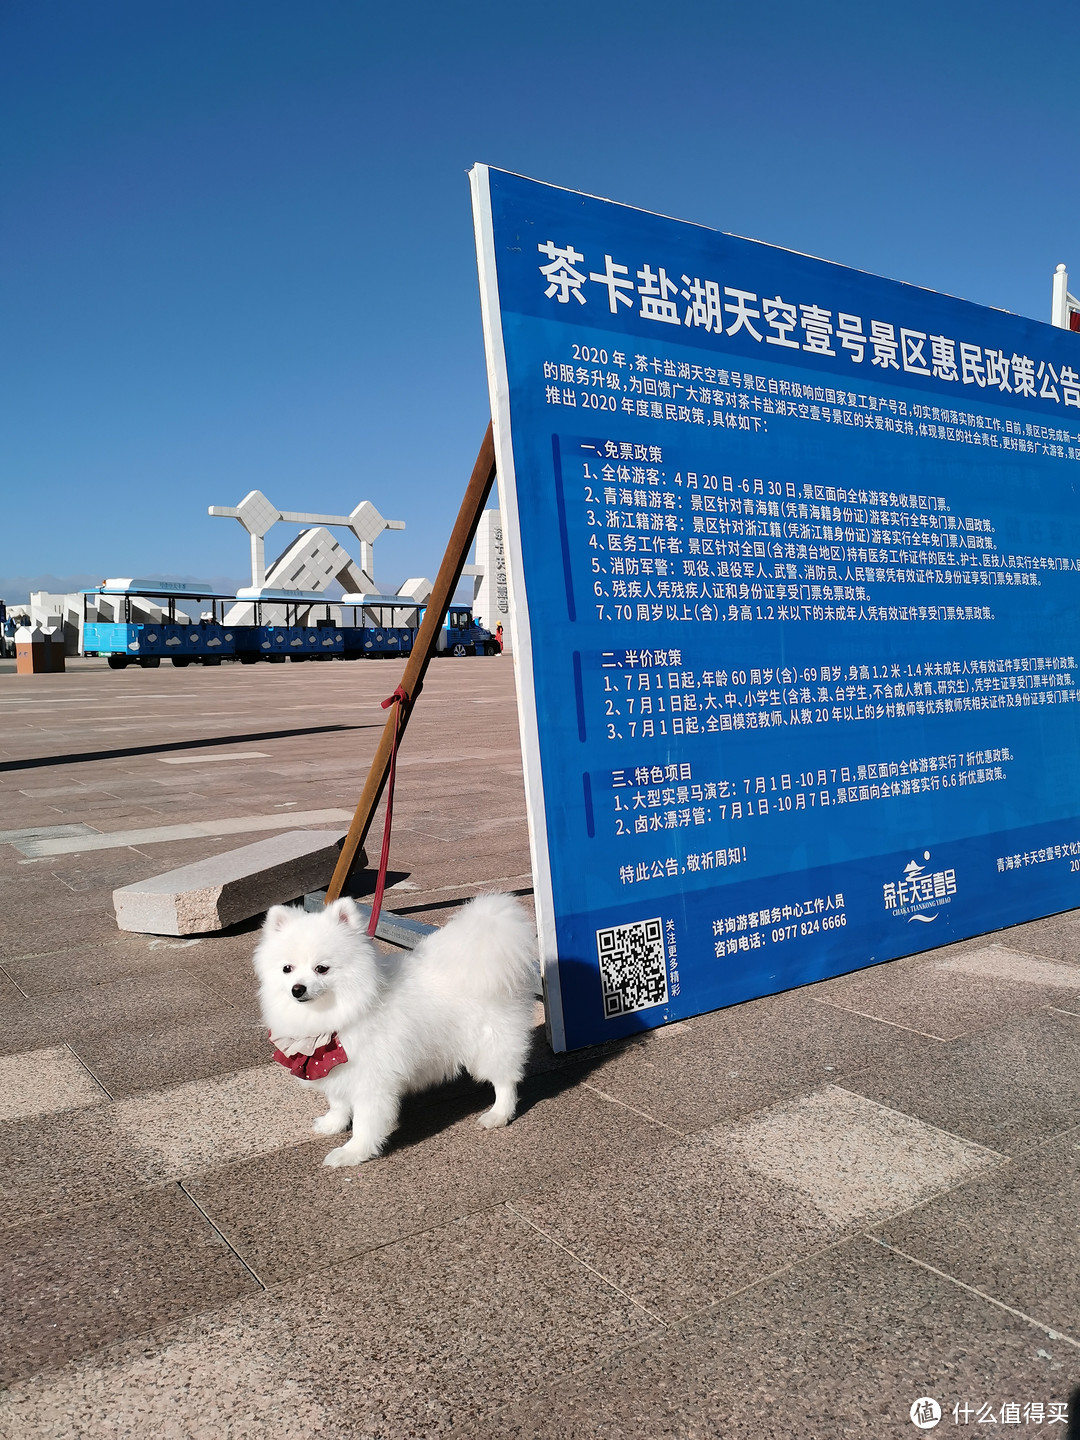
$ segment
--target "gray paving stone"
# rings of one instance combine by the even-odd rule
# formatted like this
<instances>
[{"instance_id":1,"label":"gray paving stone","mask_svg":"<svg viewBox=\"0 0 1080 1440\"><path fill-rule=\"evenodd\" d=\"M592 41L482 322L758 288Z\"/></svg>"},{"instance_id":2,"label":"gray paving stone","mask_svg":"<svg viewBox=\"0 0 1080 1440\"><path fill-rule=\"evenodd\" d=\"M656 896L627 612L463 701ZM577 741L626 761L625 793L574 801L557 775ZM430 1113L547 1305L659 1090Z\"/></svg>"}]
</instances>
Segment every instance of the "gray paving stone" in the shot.
<instances>
[{"instance_id":1,"label":"gray paving stone","mask_svg":"<svg viewBox=\"0 0 1080 1440\"><path fill-rule=\"evenodd\" d=\"M1052 1327L1080 1337L1080 1271L1075 1262L1080 1199L1080 1131L1074 1131L1046 1143L889 1223L877 1233L898 1248Z\"/></svg>"},{"instance_id":2,"label":"gray paving stone","mask_svg":"<svg viewBox=\"0 0 1080 1440\"><path fill-rule=\"evenodd\" d=\"M498 1417L484 1417L484 1440L743 1440L909 1440L920 1433L908 1417L913 1400L934 1396L943 1410L941 1427L925 1433L983 1439L1001 1434L1041 1434L1045 1426L999 1423L1003 1402L1064 1402L1076 1372L1076 1350L944 1278L921 1268L861 1237L806 1261L663 1334L622 1349L578 1377L552 1376L525 1403L508 1404ZM996 1416L993 1425L954 1424L952 1406L991 1403ZM474 1416L462 1416L453 1432L456 1440L475 1440Z\"/></svg>"},{"instance_id":3,"label":"gray paving stone","mask_svg":"<svg viewBox=\"0 0 1080 1440\"><path fill-rule=\"evenodd\" d=\"M34 1051L17 1053L0 1059L0 1121L56 1112L101 1103L109 1097L68 1047L61 1046Z\"/></svg>"},{"instance_id":4,"label":"gray paving stone","mask_svg":"<svg viewBox=\"0 0 1080 1440\"><path fill-rule=\"evenodd\" d=\"M670 1132L599 1098L566 1072L526 1079L521 1091L521 1113L511 1126L487 1133L477 1125L477 1114L489 1104L490 1089L472 1085L446 1098L446 1090L410 1098L386 1155L355 1170L325 1169L321 1158L341 1137L318 1140L216 1168L186 1183L189 1193L263 1281L271 1284L324 1267L343 1271L364 1251L514 1198L550 1190L579 1173L590 1171L604 1161L632 1174L648 1164L653 1151L672 1141Z\"/></svg>"},{"instance_id":5,"label":"gray paving stone","mask_svg":"<svg viewBox=\"0 0 1080 1440\"><path fill-rule=\"evenodd\" d=\"M464 1419L471 1440L483 1440L501 1402L525 1399L549 1375L571 1375L610 1351L649 1334L654 1322L586 1269L573 1265L527 1223L499 1208L405 1240L363 1257L331 1276L311 1277L193 1318L168 1331L11 1387L0 1401L0 1434L7 1440L53 1440L77 1434L80 1440L135 1440L150 1433L180 1440L255 1440L277 1435L322 1435L334 1440L433 1440Z\"/></svg>"},{"instance_id":6,"label":"gray paving stone","mask_svg":"<svg viewBox=\"0 0 1080 1440\"><path fill-rule=\"evenodd\" d=\"M1080 1017L1047 1008L1017 1017L1011 1023L926 1052L916 1067L902 1054L881 1059L862 1073L843 1080L846 1087L892 1108L906 1112L940 1128L1006 1154L1016 1155L1051 1137L1075 1126L1080 1118Z\"/></svg>"},{"instance_id":7,"label":"gray paving stone","mask_svg":"<svg viewBox=\"0 0 1080 1440\"><path fill-rule=\"evenodd\" d=\"M206 820L197 823L121 829L84 836L13 842L21 852L31 858L81 853L180 840L198 840L206 837L283 830L289 823L290 816L257 814ZM292 816L294 823L301 825L326 824L351 820L351 813L333 809L313 810ZM144 811L129 818L142 818Z\"/></svg>"},{"instance_id":8,"label":"gray paving stone","mask_svg":"<svg viewBox=\"0 0 1080 1440\"><path fill-rule=\"evenodd\" d=\"M19 841L33 839L62 838L87 835L95 833L90 826L83 823L67 824L39 825L0 832L0 844L13 844ZM92 807L82 805L79 810L85 810Z\"/></svg>"},{"instance_id":9,"label":"gray paving stone","mask_svg":"<svg viewBox=\"0 0 1080 1440\"><path fill-rule=\"evenodd\" d=\"M1037 1010L1068 991L1075 972L1061 964L1056 972L1040 971L1033 963L1026 966L1016 952L993 946L971 948L971 944L900 959L818 984L812 990L815 999L927 1037L947 1042L1003 1025L1023 1011Z\"/></svg>"},{"instance_id":10,"label":"gray paving stone","mask_svg":"<svg viewBox=\"0 0 1080 1440\"><path fill-rule=\"evenodd\" d=\"M42 1216L117 1197L164 1181L185 1179L208 1168L309 1141L311 1121L321 1108L318 1098L300 1086L278 1065L270 1063L235 1073L198 1080L170 1089L130 1096L118 1101L0 1123L0 1229Z\"/></svg>"},{"instance_id":11,"label":"gray paving stone","mask_svg":"<svg viewBox=\"0 0 1080 1440\"><path fill-rule=\"evenodd\" d=\"M370 664L114 673L92 661L80 675L19 682L43 703L6 717L0 810L36 857L0 843L0 945L13 981L0 979L0 1054L74 1047L114 1098L0 1121L0 1228L20 1231L17 1305L27 1317L25 1364L50 1366L0 1399L2 1438L269 1436L498 1438L504 1419L523 1436L652 1440L857 1440L915 1434L905 1411L914 1395L1049 1401L1064 1396L1075 1352L915 1261L921 1260L1062 1327L1078 1303L1070 1263L1075 1154L1061 1133L1076 1117L1075 974L1080 961L1080 912L1065 914L566 1058L537 1049L521 1115L509 1130L486 1135L474 1123L487 1095L460 1085L410 1100L388 1155L356 1172L326 1171L308 1125L323 1104L271 1063L254 996L254 918L200 938L117 933L111 890L261 838L227 828L257 818L330 829L355 806L401 666ZM387 900L411 918L440 923L475 889L528 887L529 862L511 666L479 660L433 666L402 752L391 869L409 884ZM226 1302L213 1254L185 1224L178 1181L271 1290ZM272 760L169 766L208 740L207 752L268 751ZM849 1237L853 1229L884 1225L914 1260ZM1014 1158L972 1180L969 1141ZM67 1074L52 1075L51 1104L91 1097L65 1089ZM175 1219L154 1210L156 1193L172 1187ZM659 1330L635 1297L676 1323ZM40 832L67 823L110 835ZM862 1098L817 1099L832 1084ZM585 1260L622 1283L614 1292Z\"/></svg>"},{"instance_id":12,"label":"gray paving stone","mask_svg":"<svg viewBox=\"0 0 1080 1440\"><path fill-rule=\"evenodd\" d=\"M4 1381L93 1349L107 1341L136 1331L150 1323L173 1319L258 1289L250 1274L186 1197L172 1186L78 1210L56 1221L38 1220L0 1233L0 1315L4 1335L0 1377Z\"/></svg>"},{"instance_id":13,"label":"gray paving stone","mask_svg":"<svg viewBox=\"0 0 1080 1440\"><path fill-rule=\"evenodd\" d=\"M787 995L759 999L652 1032L599 1055L590 1083L619 1100L685 1132L696 1132L726 1117L748 1113L781 1096L812 1089L860 1070L889 1055L917 1070L923 1056L941 1048L940 1043L896 1029L869 1018L813 1002L814 986Z\"/></svg>"},{"instance_id":14,"label":"gray paving stone","mask_svg":"<svg viewBox=\"0 0 1080 1440\"><path fill-rule=\"evenodd\" d=\"M644 1307L668 1321L704 1307L829 1244L865 1221L904 1209L958 1181L1000 1163L1001 1157L831 1085L813 1094L777 1105L729 1126L718 1126L640 1158L637 1166L596 1167L545 1194L512 1202L515 1209Z\"/></svg>"}]
</instances>

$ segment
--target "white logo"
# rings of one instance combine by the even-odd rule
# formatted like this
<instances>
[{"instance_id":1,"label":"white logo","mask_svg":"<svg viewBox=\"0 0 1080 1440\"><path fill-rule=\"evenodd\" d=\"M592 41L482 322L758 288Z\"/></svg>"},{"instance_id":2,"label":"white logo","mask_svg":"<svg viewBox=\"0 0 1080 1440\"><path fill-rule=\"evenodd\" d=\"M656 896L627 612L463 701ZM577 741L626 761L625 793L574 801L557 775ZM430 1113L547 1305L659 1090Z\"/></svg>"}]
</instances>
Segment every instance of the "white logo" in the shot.
<instances>
[{"instance_id":1,"label":"white logo","mask_svg":"<svg viewBox=\"0 0 1080 1440\"><path fill-rule=\"evenodd\" d=\"M937 910L951 902L951 898L957 893L956 873L954 869L932 870L913 858L904 868L903 877L898 881L883 884L883 903L886 910L898 917L907 918L908 922L932 923L937 917ZM922 862L930 861L931 855L928 850L923 852Z\"/></svg>"},{"instance_id":2,"label":"white logo","mask_svg":"<svg viewBox=\"0 0 1080 1440\"><path fill-rule=\"evenodd\" d=\"M909 1414L912 1424L923 1431L935 1428L940 1421L942 1413L941 1408L937 1401L931 1397L921 1397L914 1401L910 1408Z\"/></svg>"}]
</instances>

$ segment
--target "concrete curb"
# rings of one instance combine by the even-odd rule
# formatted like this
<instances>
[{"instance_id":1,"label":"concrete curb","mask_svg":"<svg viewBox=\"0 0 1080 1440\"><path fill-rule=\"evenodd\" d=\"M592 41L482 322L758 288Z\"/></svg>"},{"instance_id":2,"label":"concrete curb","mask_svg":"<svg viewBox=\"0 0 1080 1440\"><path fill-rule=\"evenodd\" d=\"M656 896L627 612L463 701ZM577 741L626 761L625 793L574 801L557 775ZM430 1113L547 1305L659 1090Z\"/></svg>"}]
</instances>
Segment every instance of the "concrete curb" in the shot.
<instances>
[{"instance_id":1,"label":"concrete curb","mask_svg":"<svg viewBox=\"0 0 1080 1440\"><path fill-rule=\"evenodd\" d=\"M328 884L339 855L343 832L292 830L113 891L113 899L118 927L125 931L178 936L217 931L266 911L272 904L292 901L317 886Z\"/></svg>"}]
</instances>

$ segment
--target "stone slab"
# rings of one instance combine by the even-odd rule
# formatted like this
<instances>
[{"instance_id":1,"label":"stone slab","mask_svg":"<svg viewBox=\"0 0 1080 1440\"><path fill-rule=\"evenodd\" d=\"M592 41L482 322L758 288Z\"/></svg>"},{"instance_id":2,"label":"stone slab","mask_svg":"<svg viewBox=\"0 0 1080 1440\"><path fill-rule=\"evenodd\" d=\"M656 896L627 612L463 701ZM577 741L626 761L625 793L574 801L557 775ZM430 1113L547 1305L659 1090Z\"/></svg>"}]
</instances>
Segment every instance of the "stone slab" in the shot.
<instances>
[{"instance_id":1,"label":"stone slab","mask_svg":"<svg viewBox=\"0 0 1080 1440\"><path fill-rule=\"evenodd\" d=\"M598 1056L593 1084L616 1100L688 1134L862 1070L885 1058L917 1070L924 1055L941 1048L940 1044L858 1015L813 1002L809 989L777 997L764 997L648 1033Z\"/></svg>"},{"instance_id":2,"label":"stone slab","mask_svg":"<svg viewBox=\"0 0 1080 1440\"><path fill-rule=\"evenodd\" d=\"M333 873L343 832L292 830L113 891L118 928L152 934L179 936L217 931L265 911L273 904L291 901L320 885L326 885Z\"/></svg>"},{"instance_id":3,"label":"stone slab","mask_svg":"<svg viewBox=\"0 0 1080 1440\"><path fill-rule=\"evenodd\" d=\"M158 757L160 763L175 765L218 763L230 761L260 758L271 758L269 752L249 751L212 754L205 754L165 757Z\"/></svg>"},{"instance_id":4,"label":"stone slab","mask_svg":"<svg viewBox=\"0 0 1080 1440\"><path fill-rule=\"evenodd\" d=\"M236 1073L201 1079L165 1090L129 1096L111 1104L101 1104L9 1120L0 1125L0 1230L138 1191L163 1182L186 1180L211 1168L231 1165L265 1152L284 1150L311 1140L311 1123L323 1107L319 1097L295 1082L279 1064L265 1063Z\"/></svg>"},{"instance_id":5,"label":"stone slab","mask_svg":"<svg viewBox=\"0 0 1080 1440\"><path fill-rule=\"evenodd\" d=\"M754 1172L789 1187L833 1225L844 1228L915 1206L929 1195L943 1191L1003 1162L1004 1157L993 1151L950 1134L833 1084L750 1117L717 1138L717 1143L736 1152Z\"/></svg>"}]
</instances>

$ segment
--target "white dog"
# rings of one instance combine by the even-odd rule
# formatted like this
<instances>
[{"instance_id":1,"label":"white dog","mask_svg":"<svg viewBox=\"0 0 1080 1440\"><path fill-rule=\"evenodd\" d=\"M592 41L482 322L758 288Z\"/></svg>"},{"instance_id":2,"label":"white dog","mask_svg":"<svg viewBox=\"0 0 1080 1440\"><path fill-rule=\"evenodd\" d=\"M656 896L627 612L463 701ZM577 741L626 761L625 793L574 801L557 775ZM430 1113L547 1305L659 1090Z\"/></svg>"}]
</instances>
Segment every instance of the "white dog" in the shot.
<instances>
[{"instance_id":1,"label":"white dog","mask_svg":"<svg viewBox=\"0 0 1080 1440\"><path fill-rule=\"evenodd\" d=\"M487 1129L506 1125L513 1119L531 1033L538 976L534 933L522 908L508 895L487 895L476 898L414 950L399 959L381 956L365 934L356 903L344 897L317 914L279 905L269 909L254 959L262 1011L277 1058L299 1078L325 1093L330 1109L312 1125L317 1134L335 1134L352 1127L352 1139L327 1154L325 1165L355 1165L378 1155L396 1126L402 1095L444 1082L466 1068L476 1080L494 1085L495 1102L478 1122Z\"/></svg>"}]
</instances>

